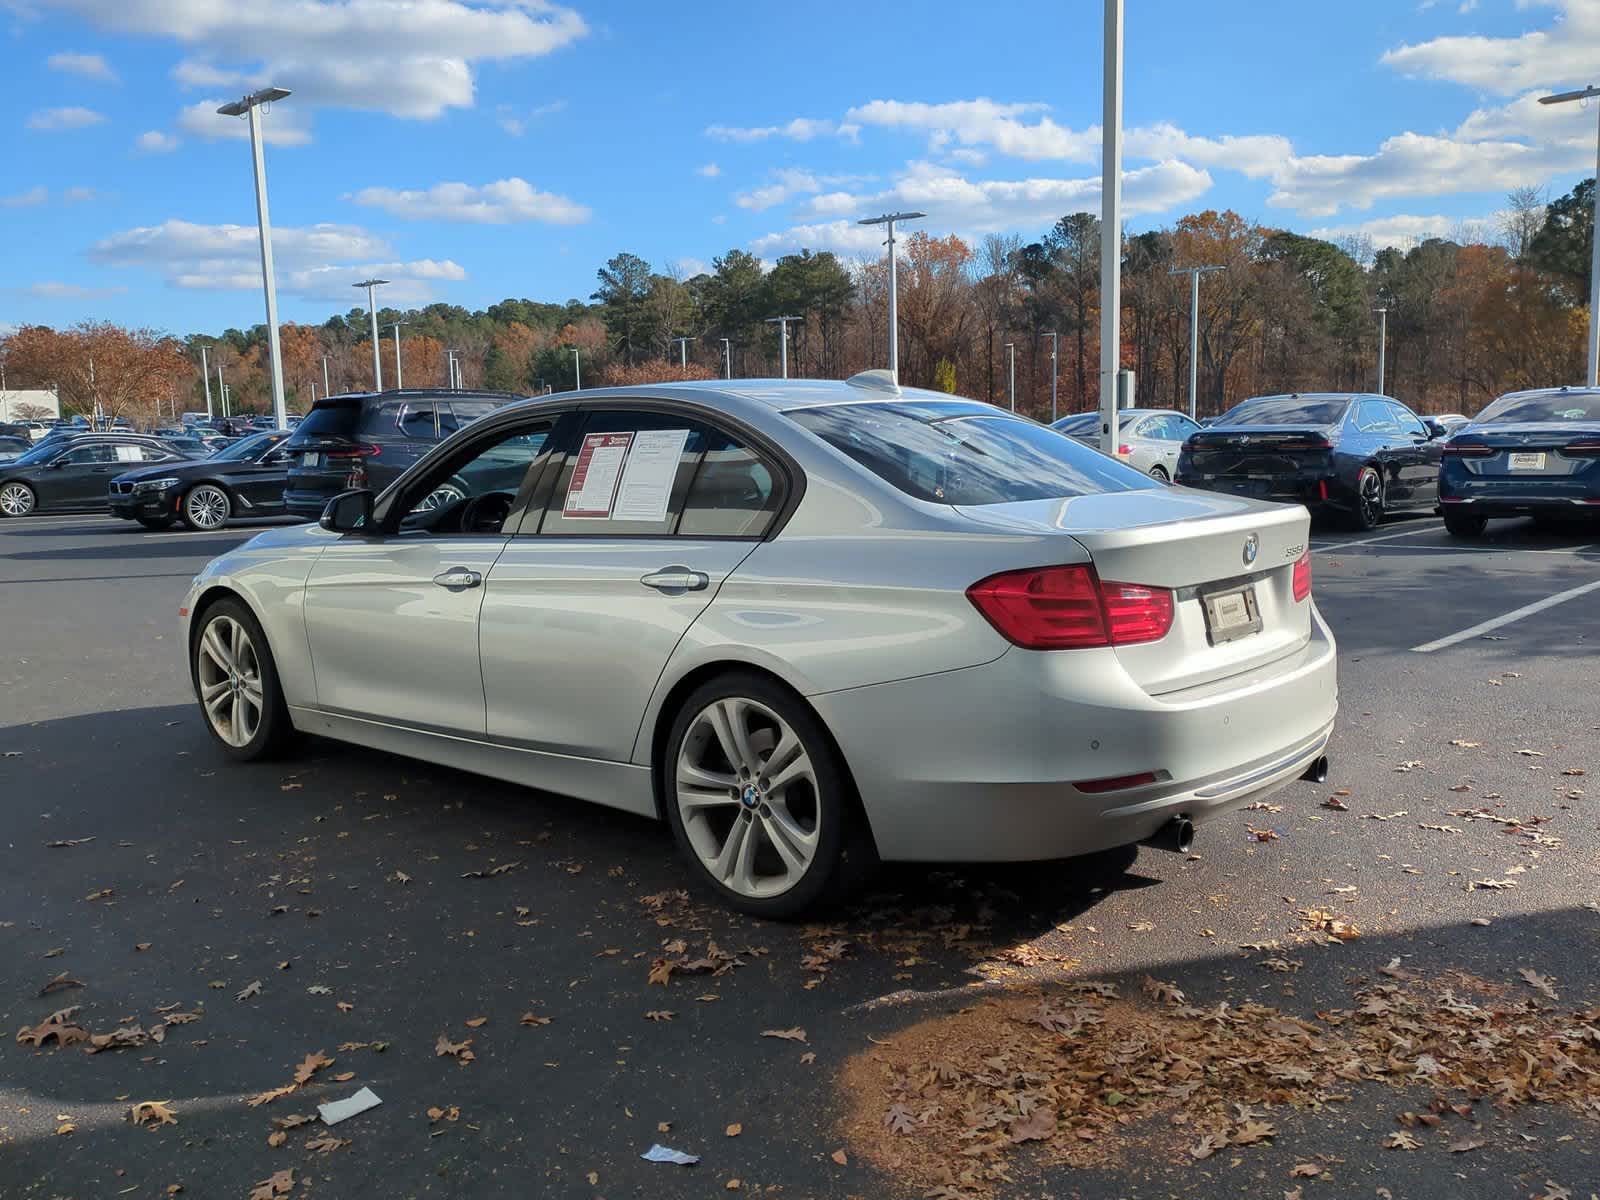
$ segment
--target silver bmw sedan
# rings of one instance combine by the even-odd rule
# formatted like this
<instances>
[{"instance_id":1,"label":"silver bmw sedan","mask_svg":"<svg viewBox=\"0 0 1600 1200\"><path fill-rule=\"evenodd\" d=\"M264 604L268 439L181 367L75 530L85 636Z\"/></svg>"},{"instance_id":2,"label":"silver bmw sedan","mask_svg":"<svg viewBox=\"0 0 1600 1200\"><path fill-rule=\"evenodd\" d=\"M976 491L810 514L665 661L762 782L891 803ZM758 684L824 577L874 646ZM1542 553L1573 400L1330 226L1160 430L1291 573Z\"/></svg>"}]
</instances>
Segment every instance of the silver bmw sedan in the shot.
<instances>
[{"instance_id":1,"label":"silver bmw sedan","mask_svg":"<svg viewBox=\"0 0 1600 1200\"><path fill-rule=\"evenodd\" d=\"M750 380L591 390L509 405L441 444L380 495L353 489L332 500L318 525L270 530L208 564L182 606L192 680L208 726L228 755L249 761L283 749L294 730L323 735L591 800L667 821L693 875L737 909L787 917L838 894L875 861L1050 860L1145 842L1185 848L1194 825L1320 771L1337 709L1334 642L1312 599L1307 510L1164 485L1043 426L982 403L906 388L877 371L842 382Z\"/></svg>"}]
</instances>

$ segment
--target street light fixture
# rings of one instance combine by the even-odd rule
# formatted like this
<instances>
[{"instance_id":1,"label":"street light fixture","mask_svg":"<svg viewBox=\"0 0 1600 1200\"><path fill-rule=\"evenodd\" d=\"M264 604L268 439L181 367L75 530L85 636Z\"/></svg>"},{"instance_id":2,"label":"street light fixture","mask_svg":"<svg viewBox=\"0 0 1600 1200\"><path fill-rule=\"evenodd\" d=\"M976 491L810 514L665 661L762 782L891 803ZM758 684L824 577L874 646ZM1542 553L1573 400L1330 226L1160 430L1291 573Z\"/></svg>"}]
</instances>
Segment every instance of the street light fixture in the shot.
<instances>
[{"instance_id":1,"label":"street light fixture","mask_svg":"<svg viewBox=\"0 0 1600 1200\"><path fill-rule=\"evenodd\" d=\"M895 248L894 226L896 221L904 221L924 218L927 214L920 212L895 212L857 221L861 225L885 225L887 233L886 245L888 250L889 287L888 296L888 368L897 383L898 381L897 310L897 270Z\"/></svg>"},{"instance_id":2,"label":"street light fixture","mask_svg":"<svg viewBox=\"0 0 1600 1200\"><path fill-rule=\"evenodd\" d=\"M1600 304L1600 183L1595 188L1591 258L1587 366L1586 383L1588 387L1596 387L1600 372L1600 325L1597 321L1597 308ZM1600 88L1592 85L1581 90L1552 95L1539 99L1542 105L1551 105L1575 101L1585 102L1600 95ZM1600 143L1597 143L1597 179L1600 179Z\"/></svg>"},{"instance_id":3,"label":"street light fixture","mask_svg":"<svg viewBox=\"0 0 1600 1200\"><path fill-rule=\"evenodd\" d=\"M1100 399L1102 446L1117 447L1118 443L1118 374L1120 367L1120 273L1123 53L1123 0L1104 0L1104 40L1102 141L1101 326Z\"/></svg>"},{"instance_id":4,"label":"street light fixture","mask_svg":"<svg viewBox=\"0 0 1600 1200\"><path fill-rule=\"evenodd\" d=\"M581 390L581 349L578 347L574 347L570 350L574 358L575 386L574 390Z\"/></svg>"},{"instance_id":5,"label":"street light fixture","mask_svg":"<svg viewBox=\"0 0 1600 1200\"><path fill-rule=\"evenodd\" d=\"M725 371L725 379L732 379L731 368L731 344L730 339L726 337L719 338L722 345L724 353Z\"/></svg>"},{"instance_id":6,"label":"street light fixture","mask_svg":"<svg viewBox=\"0 0 1600 1200\"><path fill-rule=\"evenodd\" d=\"M686 379L686 346L689 341L698 340L697 338L683 336L669 339L669 343L677 343L680 347L680 368L683 375Z\"/></svg>"},{"instance_id":7,"label":"street light fixture","mask_svg":"<svg viewBox=\"0 0 1600 1200\"><path fill-rule=\"evenodd\" d=\"M1198 320L1199 280L1201 274L1227 269L1223 264L1202 266L1174 267L1169 270L1169 275L1188 273L1191 279L1190 349L1189 356L1189 395L1188 414L1191 420L1197 420L1197 366L1199 346Z\"/></svg>"},{"instance_id":8,"label":"street light fixture","mask_svg":"<svg viewBox=\"0 0 1600 1200\"><path fill-rule=\"evenodd\" d=\"M1387 316L1390 310L1388 306L1384 305L1374 310L1380 317L1380 329L1377 371L1377 392L1381 395L1385 395L1386 340Z\"/></svg>"},{"instance_id":9,"label":"street light fixture","mask_svg":"<svg viewBox=\"0 0 1600 1200\"><path fill-rule=\"evenodd\" d=\"M1008 369L1008 395L1011 412L1016 412L1015 369L1015 344L1011 342L1006 342L1003 347L1007 351Z\"/></svg>"},{"instance_id":10,"label":"street light fixture","mask_svg":"<svg viewBox=\"0 0 1600 1200\"><path fill-rule=\"evenodd\" d=\"M270 371L275 423L276 428L286 427L286 404L283 380L282 357L278 325L270 223L262 142L260 107L290 96L290 90L278 87L269 87L217 108L218 115L248 118L253 162L269 349Z\"/></svg>"},{"instance_id":11,"label":"street light fixture","mask_svg":"<svg viewBox=\"0 0 1600 1200\"><path fill-rule=\"evenodd\" d=\"M400 327L407 322L397 319L391 326L393 333L394 347L396 359L395 378L395 389L403 389L403 373L401 355Z\"/></svg>"},{"instance_id":12,"label":"street light fixture","mask_svg":"<svg viewBox=\"0 0 1600 1200\"><path fill-rule=\"evenodd\" d=\"M781 365L781 378L788 379L788 323L804 320L800 316L781 316L766 319L766 323L777 323L780 329ZM891 294L891 313L893 309L892 292Z\"/></svg>"},{"instance_id":13,"label":"street light fixture","mask_svg":"<svg viewBox=\"0 0 1600 1200\"><path fill-rule=\"evenodd\" d=\"M323 382L323 389L324 397L331 395L331 389L329 383L329 379L328 354L322 355Z\"/></svg>"},{"instance_id":14,"label":"street light fixture","mask_svg":"<svg viewBox=\"0 0 1600 1200\"><path fill-rule=\"evenodd\" d=\"M381 363L379 347L379 329L376 312L375 297L375 287L388 284L389 280L377 278L372 278L352 285L357 288L365 288L368 294L370 327L373 350L374 378L374 390L379 393L383 390L381 374Z\"/></svg>"}]
</instances>

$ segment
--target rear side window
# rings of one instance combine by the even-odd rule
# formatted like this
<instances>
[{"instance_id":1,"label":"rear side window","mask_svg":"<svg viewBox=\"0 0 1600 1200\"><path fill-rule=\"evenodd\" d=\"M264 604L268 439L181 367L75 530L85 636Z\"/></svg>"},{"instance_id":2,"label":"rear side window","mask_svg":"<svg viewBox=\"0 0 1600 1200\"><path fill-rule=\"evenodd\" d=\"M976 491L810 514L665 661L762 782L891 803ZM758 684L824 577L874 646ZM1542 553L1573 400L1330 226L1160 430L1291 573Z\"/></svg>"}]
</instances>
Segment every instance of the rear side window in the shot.
<instances>
[{"instance_id":1,"label":"rear side window","mask_svg":"<svg viewBox=\"0 0 1600 1200\"><path fill-rule=\"evenodd\" d=\"M407 403L399 414L398 427L401 434L410 438L432 440L437 436L436 415L434 405L430 403Z\"/></svg>"},{"instance_id":2,"label":"rear side window","mask_svg":"<svg viewBox=\"0 0 1600 1200\"><path fill-rule=\"evenodd\" d=\"M778 481L773 468L751 449L720 433L711 434L686 498L677 533L682 536L762 537L772 523L779 502Z\"/></svg>"},{"instance_id":3,"label":"rear side window","mask_svg":"<svg viewBox=\"0 0 1600 1200\"><path fill-rule=\"evenodd\" d=\"M1043 426L1017 417L989 415L930 421L892 404L838 405L788 413L794 421L877 476L918 500L951 505L980 505L1077 496L1158 487L1149 477Z\"/></svg>"},{"instance_id":4,"label":"rear side window","mask_svg":"<svg viewBox=\"0 0 1600 1200\"><path fill-rule=\"evenodd\" d=\"M296 427L296 433L321 436L354 436L361 416L361 403L353 400L347 403L317 404Z\"/></svg>"}]
</instances>

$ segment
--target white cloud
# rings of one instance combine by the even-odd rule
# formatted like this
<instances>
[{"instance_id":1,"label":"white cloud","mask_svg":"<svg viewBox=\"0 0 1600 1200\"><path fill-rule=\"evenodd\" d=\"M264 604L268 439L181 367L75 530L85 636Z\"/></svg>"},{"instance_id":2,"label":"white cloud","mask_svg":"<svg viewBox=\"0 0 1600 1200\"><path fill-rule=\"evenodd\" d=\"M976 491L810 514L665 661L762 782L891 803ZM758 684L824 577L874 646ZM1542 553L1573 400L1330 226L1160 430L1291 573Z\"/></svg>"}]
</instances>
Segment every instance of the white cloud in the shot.
<instances>
[{"instance_id":1,"label":"white cloud","mask_svg":"<svg viewBox=\"0 0 1600 1200\"><path fill-rule=\"evenodd\" d=\"M698 275L709 274L711 270L710 266L703 260L693 257L683 257L668 264L670 271L683 280L691 279Z\"/></svg>"},{"instance_id":2,"label":"white cloud","mask_svg":"<svg viewBox=\"0 0 1600 1200\"><path fill-rule=\"evenodd\" d=\"M142 153L167 153L176 150L182 142L174 135L152 129L140 135L135 140L135 149Z\"/></svg>"},{"instance_id":3,"label":"white cloud","mask_svg":"<svg viewBox=\"0 0 1600 1200\"><path fill-rule=\"evenodd\" d=\"M358 204L380 208L403 219L426 219L493 224L533 221L567 225L585 223L592 214L588 208L561 195L539 191L518 176L479 186L458 182L442 182L424 191L369 187L344 197Z\"/></svg>"},{"instance_id":4,"label":"white cloud","mask_svg":"<svg viewBox=\"0 0 1600 1200\"><path fill-rule=\"evenodd\" d=\"M383 294L388 302L424 303L434 297L433 283L466 279L465 269L451 260L397 261L387 241L358 226L322 224L305 227L274 227L273 246L279 288L288 293L335 302L350 302L352 284L376 274L393 281ZM99 265L158 271L172 287L202 290L257 290L261 285L258 235L254 225L206 225L171 219L159 225L135 228L112 235L90 247L88 258Z\"/></svg>"},{"instance_id":5,"label":"white cloud","mask_svg":"<svg viewBox=\"0 0 1600 1200\"><path fill-rule=\"evenodd\" d=\"M1556 84L1588 84L1600 46L1600 7L1591 0L1551 0L1550 6L1560 10L1552 27L1510 37L1450 36L1389 50L1381 60L1411 76L1454 82L1485 91L1506 95Z\"/></svg>"},{"instance_id":6,"label":"white cloud","mask_svg":"<svg viewBox=\"0 0 1600 1200\"><path fill-rule=\"evenodd\" d=\"M211 140L222 139L249 139L248 120L242 117L227 117L218 114L216 109L228 101L217 99L206 99L181 109L177 121L178 127L188 133ZM305 145L312 140L305 113L294 109L283 103L262 112L262 136L267 145L292 146Z\"/></svg>"},{"instance_id":7,"label":"white cloud","mask_svg":"<svg viewBox=\"0 0 1600 1200\"><path fill-rule=\"evenodd\" d=\"M939 213L940 228L972 238L990 232L1038 228L1072 211L1099 211L1100 181L1098 176L1076 179L969 180L951 169L917 162L888 189L871 194L827 193L802 206L800 215L822 218L844 211L847 198L853 212L874 212L889 207L905 207ZM1166 162L1124 172L1124 211L1128 215L1166 211L1194 200L1213 185L1208 172L1180 162ZM766 257L804 247L876 254L883 238L881 230L856 224L851 218L811 222L752 240L750 250Z\"/></svg>"},{"instance_id":8,"label":"white cloud","mask_svg":"<svg viewBox=\"0 0 1600 1200\"><path fill-rule=\"evenodd\" d=\"M1163 122L1130 130L1125 137L1124 152L1129 158L1158 160L1181 159L1201 167L1236 170L1252 179L1275 175L1294 154L1289 138L1276 135L1227 135L1215 139L1190 135L1172 124Z\"/></svg>"},{"instance_id":9,"label":"white cloud","mask_svg":"<svg viewBox=\"0 0 1600 1200\"><path fill-rule=\"evenodd\" d=\"M51 69L105 82L117 82L118 77L102 55L64 52L50 55L46 60L46 65Z\"/></svg>"},{"instance_id":10,"label":"white cloud","mask_svg":"<svg viewBox=\"0 0 1600 1200\"><path fill-rule=\"evenodd\" d=\"M779 137L794 141L807 142L823 136L837 135L854 141L857 126L841 126L829 119L795 118L785 124L757 127L736 127L713 125L706 128L705 135L716 139L739 143L752 143Z\"/></svg>"},{"instance_id":11,"label":"white cloud","mask_svg":"<svg viewBox=\"0 0 1600 1200\"><path fill-rule=\"evenodd\" d=\"M1021 118L1041 113L1049 106L1038 102L1004 103L982 98L934 104L893 100L875 100L847 111L846 119L859 125L925 132L933 149L942 149L953 141L962 146L990 146L1000 153L1027 160L1056 159L1089 162L1099 153L1099 130L1074 131L1061 126L1045 115L1030 123Z\"/></svg>"},{"instance_id":12,"label":"white cloud","mask_svg":"<svg viewBox=\"0 0 1600 1200\"><path fill-rule=\"evenodd\" d=\"M696 168L696 174L706 178L716 178L722 174L721 169L717 163L713 162L709 162Z\"/></svg>"},{"instance_id":13,"label":"white cloud","mask_svg":"<svg viewBox=\"0 0 1600 1200\"><path fill-rule=\"evenodd\" d=\"M37 185L22 192L0 198L0 207L12 208L33 207L47 204L49 197L49 191L45 186Z\"/></svg>"},{"instance_id":14,"label":"white cloud","mask_svg":"<svg viewBox=\"0 0 1600 1200\"><path fill-rule=\"evenodd\" d=\"M32 296L43 299L100 299L126 292L126 288L122 286L91 287L55 281L45 281L30 285L26 290Z\"/></svg>"},{"instance_id":15,"label":"white cloud","mask_svg":"<svg viewBox=\"0 0 1600 1200\"><path fill-rule=\"evenodd\" d=\"M1331 241L1353 236L1369 238L1375 250L1390 247L1407 249L1431 237L1484 241L1491 239L1491 221L1485 218L1473 219L1434 214L1430 215L1399 215L1377 218L1363 222L1311 229L1309 236Z\"/></svg>"},{"instance_id":16,"label":"white cloud","mask_svg":"<svg viewBox=\"0 0 1600 1200\"><path fill-rule=\"evenodd\" d=\"M209 88L263 78L294 90L296 104L385 112L406 118L434 118L451 109L473 106L476 66L483 62L515 62L542 57L574 43L590 31L576 11L545 0L285 0L243 5L217 0L32 0L35 5L77 13L105 31L171 38L197 56L174 71L181 84Z\"/></svg>"},{"instance_id":17,"label":"white cloud","mask_svg":"<svg viewBox=\"0 0 1600 1200\"><path fill-rule=\"evenodd\" d=\"M980 149L969 147L956 147L949 151L947 157L953 161L968 166L982 166L986 164L989 158L988 153Z\"/></svg>"},{"instance_id":18,"label":"white cloud","mask_svg":"<svg viewBox=\"0 0 1600 1200\"><path fill-rule=\"evenodd\" d=\"M566 100L557 100L537 107L525 113L510 105L503 104L496 106L496 120L501 129L511 136L520 138L526 131L528 124L543 117L562 111L566 106Z\"/></svg>"},{"instance_id":19,"label":"white cloud","mask_svg":"<svg viewBox=\"0 0 1600 1200\"><path fill-rule=\"evenodd\" d=\"M103 114L87 108L75 106L36 110L29 118L27 124L28 128L39 131L56 132L80 129L103 122L105 118Z\"/></svg>"},{"instance_id":20,"label":"white cloud","mask_svg":"<svg viewBox=\"0 0 1600 1200\"><path fill-rule=\"evenodd\" d=\"M760 187L734 195L734 203L743 209L760 212L783 203L796 196L819 193L825 188L865 182L870 177L845 175L817 175L807 170L798 168L779 168L769 173L771 182Z\"/></svg>"},{"instance_id":21,"label":"white cloud","mask_svg":"<svg viewBox=\"0 0 1600 1200\"><path fill-rule=\"evenodd\" d=\"M1466 15L1476 10L1478 6L1478 0L1461 0L1457 10L1459 15Z\"/></svg>"}]
</instances>

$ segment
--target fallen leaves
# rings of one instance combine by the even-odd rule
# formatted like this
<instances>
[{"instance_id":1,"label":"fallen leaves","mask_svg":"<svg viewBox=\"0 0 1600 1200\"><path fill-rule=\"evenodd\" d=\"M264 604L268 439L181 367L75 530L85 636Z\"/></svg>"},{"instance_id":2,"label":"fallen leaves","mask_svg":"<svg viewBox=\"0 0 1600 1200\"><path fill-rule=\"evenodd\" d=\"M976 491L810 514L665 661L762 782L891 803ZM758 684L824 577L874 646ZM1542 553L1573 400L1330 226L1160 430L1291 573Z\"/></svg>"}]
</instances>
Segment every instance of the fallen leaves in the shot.
<instances>
[{"instance_id":1,"label":"fallen leaves","mask_svg":"<svg viewBox=\"0 0 1600 1200\"><path fill-rule=\"evenodd\" d=\"M1321 933L1340 941L1353 940L1361 935L1359 927L1329 911L1315 908L1303 908L1296 910L1306 929Z\"/></svg>"},{"instance_id":2,"label":"fallen leaves","mask_svg":"<svg viewBox=\"0 0 1600 1200\"><path fill-rule=\"evenodd\" d=\"M288 1195L295 1186L295 1173L292 1167L274 1173L266 1179L255 1184L248 1195L248 1200L269 1200Z\"/></svg>"},{"instance_id":3,"label":"fallen leaves","mask_svg":"<svg viewBox=\"0 0 1600 1200\"><path fill-rule=\"evenodd\" d=\"M70 973L62 972L51 979L39 989L37 996L44 997L58 991L87 987L83 982L70 977Z\"/></svg>"},{"instance_id":4,"label":"fallen leaves","mask_svg":"<svg viewBox=\"0 0 1600 1200\"><path fill-rule=\"evenodd\" d=\"M1531 968L1525 967L1519 969L1518 974L1532 988L1551 1001L1559 1001L1560 997L1555 990L1554 985L1556 981L1554 977L1541 975Z\"/></svg>"},{"instance_id":5,"label":"fallen leaves","mask_svg":"<svg viewBox=\"0 0 1600 1200\"><path fill-rule=\"evenodd\" d=\"M96 839L93 835L89 837L62 839L56 840L45 843L47 848L69 848L91 843Z\"/></svg>"},{"instance_id":6,"label":"fallen leaves","mask_svg":"<svg viewBox=\"0 0 1600 1200\"><path fill-rule=\"evenodd\" d=\"M1225 1148L1229 1145L1229 1137L1225 1134L1205 1134L1194 1146L1189 1149L1190 1156L1198 1161L1209 1158L1219 1150Z\"/></svg>"},{"instance_id":7,"label":"fallen leaves","mask_svg":"<svg viewBox=\"0 0 1600 1200\"><path fill-rule=\"evenodd\" d=\"M300 1065L295 1069L293 1078L296 1085L303 1086L311 1082L317 1072L333 1064L334 1060L326 1056L319 1051L314 1053L306 1055Z\"/></svg>"},{"instance_id":8,"label":"fallen leaves","mask_svg":"<svg viewBox=\"0 0 1600 1200\"><path fill-rule=\"evenodd\" d=\"M1290 1178L1315 1178L1322 1175L1325 1170L1319 1164L1306 1162L1297 1164L1289 1172Z\"/></svg>"},{"instance_id":9,"label":"fallen leaves","mask_svg":"<svg viewBox=\"0 0 1600 1200\"><path fill-rule=\"evenodd\" d=\"M807 1041L806 1029L799 1027L793 1027L788 1029L771 1029L761 1031L761 1037L795 1041L803 1043Z\"/></svg>"},{"instance_id":10,"label":"fallen leaves","mask_svg":"<svg viewBox=\"0 0 1600 1200\"><path fill-rule=\"evenodd\" d=\"M489 1019L487 1016L475 1016L464 1021L465 1027L476 1029L481 1027L487 1023Z\"/></svg>"},{"instance_id":11,"label":"fallen leaves","mask_svg":"<svg viewBox=\"0 0 1600 1200\"><path fill-rule=\"evenodd\" d=\"M306 1150L314 1153L327 1154L352 1144L351 1139L342 1139L330 1134L322 1134L307 1140L303 1145Z\"/></svg>"},{"instance_id":12,"label":"fallen leaves","mask_svg":"<svg viewBox=\"0 0 1600 1200\"><path fill-rule=\"evenodd\" d=\"M145 1125L156 1128L169 1124L177 1124L176 1116L170 1108L171 1101L144 1101L135 1103L130 1107L129 1118L135 1125Z\"/></svg>"},{"instance_id":13,"label":"fallen leaves","mask_svg":"<svg viewBox=\"0 0 1600 1200\"><path fill-rule=\"evenodd\" d=\"M731 1123L725 1127L725 1136L731 1138L741 1136L743 1129L742 1123Z\"/></svg>"},{"instance_id":14,"label":"fallen leaves","mask_svg":"<svg viewBox=\"0 0 1600 1200\"><path fill-rule=\"evenodd\" d=\"M542 1026L550 1024L552 1019L547 1016L540 1016L530 1011L523 1013L519 1020L519 1024L523 1026Z\"/></svg>"},{"instance_id":15,"label":"fallen leaves","mask_svg":"<svg viewBox=\"0 0 1600 1200\"><path fill-rule=\"evenodd\" d=\"M1320 807L1337 811L1349 811L1349 807L1347 803L1337 795L1332 795L1322 802Z\"/></svg>"},{"instance_id":16,"label":"fallen leaves","mask_svg":"<svg viewBox=\"0 0 1600 1200\"><path fill-rule=\"evenodd\" d=\"M245 1000L261 994L262 983L259 979L248 984L235 995L236 1002Z\"/></svg>"},{"instance_id":17,"label":"fallen leaves","mask_svg":"<svg viewBox=\"0 0 1600 1200\"><path fill-rule=\"evenodd\" d=\"M1385 1149L1397 1149L1405 1151L1414 1151L1420 1148L1423 1143L1414 1135L1403 1130L1393 1132L1386 1137L1383 1143Z\"/></svg>"},{"instance_id":18,"label":"fallen leaves","mask_svg":"<svg viewBox=\"0 0 1600 1200\"><path fill-rule=\"evenodd\" d=\"M1464 1137L1452 1142L1448 1147L1449 1153L1465 1153L1473 1151L1482 1147L1486 1144L1484 1140L1470 1137Z\"/></svg>"},{"instance_id":19,"label":"fallen leaves","mask_svg":"<svg viewBox=\"0 0 1600 1200\"><path fill-rule=\"evenodd\" d=\"M1242 1122L1229 1133L1228 1138L1229 1144L1236 1146L1250 1146L1276 1137L1277 1131L1273 1124L1258 1120L1247 1120Z\"/></svg>"},{"instance_id":20,"label":"fallen leaves","mask_svg":"<svg viewBox=\"0 0 1600 1200\"><path fill-rule=\"evenodd\" d=\"M836 1165L843 1166L848 1165L848 1158L845 1150L841 1148L834 1151L830 1154L830 1158Z\"/></svg>"},{"instance_id":21,"label":"fallen leaves","mask_svg":"<svg viewBox=\"0 0 1600 1200\"><path fill-rule=\"evenodd\" d=\"M673 1010L650 1010L645 1013L645 1019L655 1022L669 1022L673 1020L676 1014Z\"/></svg>"},{"instance_id":22,"label":"fallen leaves","mask_svg":"<svg viewBox=\"0 0 1600 1200\"><path fill-rule=\"evenodd\" d=\"M475 1060L475 1053L470 1049L473 1039L469 1038L459 1042L451 1042L446 1034L440 1034L435 1045L436 1057L454 1057L459 1065L464 1066Z\"/></svg>"},{"instance_id":23,"label":"fallen leaves","mask_svg":"<svg viewBox=\"0 0 1600 1200\"><path fill-rule=\"evenodd\" d=\"M446 1108L431 1107L426 1110L430 1123L437 1123L441 1121L450 1122L457 1122L461 1113L458 1106L452 1105Z\"/></svg>"},{"instance_id":24,"label":"fallen leaves","mask_svg":"<svg viewBox=\"0 0 1600 1200\"><path fill-rule=\"evenodd\" d=\"M1020 1144L1025 1142L1048 1140L1056 1132L1058 1123L1055 1110L1041 1107L1035 1109L1029 1116L1010 1124L1007 1135L1012 1144Z\"/></svg>"},{"instance_id":25,"label":"fallen leaves","mask_svg":"<svg viewBox=\"0 0 1600 1200\"><path fill-rule=\"evenodd\" d=\"M85 896L84 900L88 902L94 902L112 897L115 893L113 888L106 887L95 891Z\"/></svg>"},{"instance_id":26,"label":"fallen leaves","mask_svg":"<svg viewBox=\"0 0 1600 1200\"><path fill-rule=\"evenodd\" d=\"M502 875L522 865L520 861L508 861L490 867L464 872L460 878L490 878Z\"/></svg>"},{"instance_id":27,"label":"fallen leaves","mask_svg":"<svg viewBox=\"0 0 1600 1200\"><path fill-rule=\"evenodd\" d=\"M1268 828L1258 828L1247 824L1246 829L1251 839L1261 843L1279 840L1279 835L1275 830Z\"/></svg>"},{"instance_id":28,"label":"fallen leaves","mask_svg":"<svg viewBox=\"0 0 1600 1200\"><path fill-rule=\"evenodd\" d=\"M1508 890L1517 887L1517 882L1510 880L1486 878L1472 881L1469 885L1467 890Z\"/></svg>"},{"instance_id":29,"label":"fallen leaves","mask_svg":"<svg viewBox=\"0 0 1600 1200\"><path fill-rule=\"evenodd\" d=\"M1150 976L1145 976L1140 987L1144 994L1160 1002L1183 1006L1186 998L1185 993L1174 984L1166 981L1159 981Z\"/></svg>"}]
</instances>

